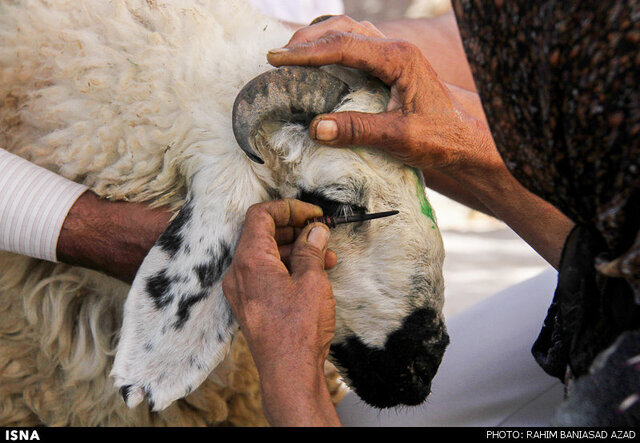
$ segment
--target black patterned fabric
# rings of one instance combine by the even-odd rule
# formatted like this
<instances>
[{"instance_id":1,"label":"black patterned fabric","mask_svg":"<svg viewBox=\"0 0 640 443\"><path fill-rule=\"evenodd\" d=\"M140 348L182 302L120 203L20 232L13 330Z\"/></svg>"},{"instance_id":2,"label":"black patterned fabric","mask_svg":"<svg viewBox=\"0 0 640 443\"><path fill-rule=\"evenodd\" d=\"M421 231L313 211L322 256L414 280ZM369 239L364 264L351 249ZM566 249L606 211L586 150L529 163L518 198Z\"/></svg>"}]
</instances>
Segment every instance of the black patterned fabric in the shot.
<instances>
[{"instance_id":1,"label":"black patterned fabric","mask_svg":"<svg viewBox=\"0 0 640 443\"><path fill-rule=\"evenodd\" d=\"M640 147L640 1L608 1L454 0L454 7L466 52L497 147L510 171L528 189L554 205L577 224L565 245L559 271L559 285L542 331L533 349L534 356L547 372L564 380L566 372L575 377L587 374L595 356L614 343L623 331L637 329L640 323Z\"/></svg>"}]
</instances>

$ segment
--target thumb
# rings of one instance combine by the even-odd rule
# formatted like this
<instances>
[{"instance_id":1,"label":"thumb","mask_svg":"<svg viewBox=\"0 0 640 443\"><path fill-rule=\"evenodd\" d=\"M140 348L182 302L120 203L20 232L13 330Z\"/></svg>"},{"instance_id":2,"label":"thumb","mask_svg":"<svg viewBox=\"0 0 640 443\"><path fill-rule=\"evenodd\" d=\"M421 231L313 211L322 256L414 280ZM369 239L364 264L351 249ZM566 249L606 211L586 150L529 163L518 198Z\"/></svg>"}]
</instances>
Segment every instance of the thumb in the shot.
<instances>
[{"instance_id":1,"label":"thumb","mask_svg":"<svg viewBox=\"0 0 640 443\"><path fill-rule=\"evenodd\" d=\"M402 117L397 111L380 113L376 114L351 111L346 111L318 116L312 122L309 129L311 138L321 143L336 146L378 146L384 141L385 145L396 140L405 131L399 131L403 124Z\"/></svg>"},{"instance_id":2,"label":"thumb","mask_svg":"<svg viewBox=\"0 0 640 443\"><path fill-rule=\"evenodd\" d=\"M329 234L329 229L324 223L314 223L305 227L297 238L294 244L289 258L291 271L293 277L299 276L308 272L320 272L324 273L325 257L327 249Z\"/></svg>"}]
</instances>

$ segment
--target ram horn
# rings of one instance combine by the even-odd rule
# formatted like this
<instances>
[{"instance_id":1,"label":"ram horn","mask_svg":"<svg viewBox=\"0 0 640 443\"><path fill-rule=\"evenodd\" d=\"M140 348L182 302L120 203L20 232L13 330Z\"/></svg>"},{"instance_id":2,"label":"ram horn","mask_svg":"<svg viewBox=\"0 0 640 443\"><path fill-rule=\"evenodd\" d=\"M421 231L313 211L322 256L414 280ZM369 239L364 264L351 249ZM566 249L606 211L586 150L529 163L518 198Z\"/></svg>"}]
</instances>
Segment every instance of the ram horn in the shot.
<instances>
[{"instance_id":1,"label":"ram horn","mask_svg":"<svg viewBox=\"0 0 640 443\"><path fill-rule=\"evenodd\" d=\"M260 164L264 163L253 145L253 138L260 127L267 121L298 122L309 124L316 115L331 112L349 91L348 84L319 68L287 66L265 72L247 83L237 95L233 109L233 131L238 144L251 160Z\"/></svg>"}]
</instances>

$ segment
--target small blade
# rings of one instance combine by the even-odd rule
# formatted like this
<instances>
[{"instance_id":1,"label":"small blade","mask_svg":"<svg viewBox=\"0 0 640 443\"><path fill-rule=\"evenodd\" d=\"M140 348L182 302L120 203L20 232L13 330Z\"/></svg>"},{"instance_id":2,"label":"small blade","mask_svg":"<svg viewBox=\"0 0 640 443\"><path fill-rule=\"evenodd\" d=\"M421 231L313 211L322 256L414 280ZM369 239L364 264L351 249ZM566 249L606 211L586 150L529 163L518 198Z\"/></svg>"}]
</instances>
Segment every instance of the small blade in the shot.
<instances>
[{"instance_id":1,"label":"small blade","mask_svg":"<svg viewBox=\"0 0 640 443\"><path fill-rule=\"evenodd\" d=\"M375 213L355 215L342 217L335 217L335 224L339 224L359 222L363 221L376 219L395 215L400 212L396 210L388 211Z\"/></svg>"}]
</instances>

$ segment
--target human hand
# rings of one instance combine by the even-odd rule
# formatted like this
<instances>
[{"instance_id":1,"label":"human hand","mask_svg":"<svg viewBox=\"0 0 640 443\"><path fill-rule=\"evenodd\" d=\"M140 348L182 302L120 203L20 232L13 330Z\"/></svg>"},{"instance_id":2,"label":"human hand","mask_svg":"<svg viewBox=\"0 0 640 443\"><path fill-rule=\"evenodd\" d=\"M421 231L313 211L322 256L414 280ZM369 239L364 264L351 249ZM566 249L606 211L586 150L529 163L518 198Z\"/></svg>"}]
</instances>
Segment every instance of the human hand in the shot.
<instances>
[{"instance_id":1,"label":"human hand","mask_svg":"<svg viewBox=\"0 0 640 443\"><path fill-rule=\"evenodd\" d=\"M368 22L357 22L345 16L337 16L298 30L285 47L268 52L268 60L273 66L294 65L319 66L330 64L339 64L368 72L390 86L391 96L386 112L378 114L343 112L318 116L310 124L310 134L316 141L333 146L367 145L382 148L405 163L423 169L433 169L454 175L462 170L466 174L478 171L480 176L486 175L488 170L506 170L496 149L485 121L467 109L468 94L456 88L450 88L441 80L417 47L405 41L386 39L380 31Z\"/></svg>"},{"instance_id":2,"label":"human hand","mask_svg":"<svg viewBox=\"0 0 640 443\"><path fill-rule=\"evenodd\" d=\"M428 186L455 199L503 220L551 264L557 266L562 245L573 223L551 205L525 189L510 173L497 150L483 112L482 104L477 94L444 83L417 47L405 41L386 39L370 22L359 23L345 16L336 16L298 30L285 47L270 51L266 57L273 66L294 65L317 66L337 64L362 70L378 78L390 87L391 97L385 112L377 114L342 112L317 116L310 124L310 136L319 142L335 147L361 145L381 148L405 163L422 169Z\"/></svg>"},{"instance_id":3,"label":"human hand","mask_svg":"<svg viewBox=\"0 0 640 443\"><path fill-rule=\"evenodd\" d=\"M270 422L275 425L320 425L339 424L335 410L331 404L323 372L323 368L335 330L335 302L325 268L336 264L336 255L327 249L329 230L326 225L316 222L305 227L306 220L322 215L322 209L296 200L286 199L254 205L249 209L232 263L223 280L223 290L247 341L260 375L265 411ZM296 239L296 228L303 228ZM283 255L289 264L289 268L283 263ZM298 389L291 389L291 383L295 383Z\"/></svg>"},{"instance_id":4,"label":"human hand","mask_svg":"<svg viewBox=\"0 0 640 443\"><path fill-rule=\"evenodd\" d=\"M142 203L114 202L102 199L92 192L88 191L79 197L68 213L61 230L57 246L57 257L61 262L97 270L128 283L132 282L143 260L158 238L169 224L171 213L163 208L153 209Z\"/></svg>"}]
</instances>

